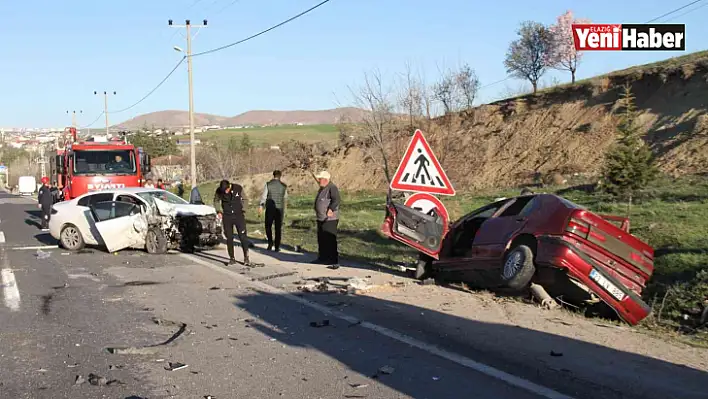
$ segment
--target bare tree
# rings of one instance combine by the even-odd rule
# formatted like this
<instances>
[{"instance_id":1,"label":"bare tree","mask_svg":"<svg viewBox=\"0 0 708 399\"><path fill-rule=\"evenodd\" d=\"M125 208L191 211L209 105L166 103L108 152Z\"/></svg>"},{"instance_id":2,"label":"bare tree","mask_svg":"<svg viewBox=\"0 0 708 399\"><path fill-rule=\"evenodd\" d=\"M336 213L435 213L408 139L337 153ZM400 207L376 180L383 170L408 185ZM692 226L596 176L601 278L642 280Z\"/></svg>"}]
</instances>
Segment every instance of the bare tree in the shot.
<instances>
[{"instance_id":1,"label":"bare tree","mask_svg":"<svg viewBox=\"0 0 708 399\"><path fill-rule=\"evenodd\" d=\"M402 89L400 93L400 104L407 114L409 118L410 126L415 126L416 122L423 114L423 108L424 102L423 98L425 89L422 84L419 78L414 75L411 64L410 63L406 63L405 69L402 80Z\"/></svg>"},{"instance_id":2,"label":"bare tree","mask_svg":"<svg viewBox=\"0 0 708 399\"><path fill-rule=\"evenodd\" d=\"M229 179L238 175L241 169L239 164L243 162L242 158L234 156L234 152L230 151L229 146L212 144L200 149L197 155L197 163L202 169L204 174L209 180L214 179Z\"/></svg>"},{"instance_id":3,"label":"bare tree","mask_svg":"<svg viewBox=\"0 0 708 399\"><path fill-rule=\"evenodd\" d=\"M529 80L533 88L533 93L537 93L538 82L550 65L549 60L552 47L552 34L543 24L531 21L527 21L522 23L518 31L519 38L510 44L504 63L508 73L520 78Z\"/></svg>"},{"instance_id":4,"label":"bare tree","mask_svg":"<svg viewBox=\"0 0 708 399\"><path fill-rule=\"evenodd\" d=\"M363 121L363 126L366 133L379 152L381 157L381 164L388 184L391 180L391 176L386 149L386 144L391 137L393 130L395 119L394 108L394 103L391 98L391 90L384 86L383 78L379 70L375 70L364 74L364 83L358 89L354 90L350 89L354 100L355 105L368 111L365 115Z\"/></svg>"},{"instance_id":5,"label":"bare tree","mask_svg":"<svg viewBox=\"0 0 708 399\"><path fill-rule=\"evenodd\" d=\"M440 81L433 85L433 95L436 100L440 102L446 115L456 111L458 103L458 89L455 75L451 72L445 72Z\"/></svg>"},{"instance_id":6,"label":"bare tree","mask_svg":"<svg viewBox=\"0 0 708 399\"><path fill-rule=\"evenodd\" d=\"M461 96L461 100L466 108L472 108L480 86L480 82L475 72L468 64L464 64L455 75L455 82L459 91L459 95Z\"/></svg>"}]
</instances>

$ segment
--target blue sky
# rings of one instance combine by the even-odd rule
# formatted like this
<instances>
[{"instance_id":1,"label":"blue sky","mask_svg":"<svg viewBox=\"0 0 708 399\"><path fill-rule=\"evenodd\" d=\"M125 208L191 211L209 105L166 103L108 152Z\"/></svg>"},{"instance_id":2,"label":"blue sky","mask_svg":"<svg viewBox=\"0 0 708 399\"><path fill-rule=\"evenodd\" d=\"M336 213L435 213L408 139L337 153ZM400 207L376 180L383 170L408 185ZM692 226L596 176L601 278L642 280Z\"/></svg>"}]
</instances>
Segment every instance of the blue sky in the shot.
<instances>
[{"instance_id":1,"label":"blue sky","mask_svg":"<svg viewBox=\"0 0 708 399\"><path fill-rule=\"evenodd\" d=\"M503 2L462 0L333 0L312 13L256 39L223 51L194 59L195 111L232 116L252 109L326 109L349 103L349 86L358 85L365 71L377 68L392 81L408 62L425 71L426 80L433 81L439 69L469 62L485 85L506 77L502 59L520 21L529 20L550 23L568 8L578 16L604 23L643 23L690 1L686 0L644 0L544 1L510 0ZM193 42L194 53L244 38L316 4L319 0L133 0L111 1L81 0L1 1L0 43L4 53L0 63L2 94L0 98L0 127L58 127L70 124L66 110L83 109L80 125L90 124L103 109L102 97L92 95L94 90L118 91L109 100L109 109L123 109L143 97L182 57L171 47L185 47L184 38L166 23L169 18L180 24L187 17L196 22L208 18L210 27L201 31ZM134 109L110 116L113 124L146 112L188 108L186 64L181 67L157 92ZM579 79L620 68L682 54L675 52L589 52L578 70ZM675 19L667 18L659 22L686 23L687 52L708 49L708 5ZM493 99L509 88L518 88L523 81L513 80L483 89L481 101ZM569 81L569 74L551 73L562 81ZM103 118L93 126L103 126Z\"/></svg>"}]
</instances>

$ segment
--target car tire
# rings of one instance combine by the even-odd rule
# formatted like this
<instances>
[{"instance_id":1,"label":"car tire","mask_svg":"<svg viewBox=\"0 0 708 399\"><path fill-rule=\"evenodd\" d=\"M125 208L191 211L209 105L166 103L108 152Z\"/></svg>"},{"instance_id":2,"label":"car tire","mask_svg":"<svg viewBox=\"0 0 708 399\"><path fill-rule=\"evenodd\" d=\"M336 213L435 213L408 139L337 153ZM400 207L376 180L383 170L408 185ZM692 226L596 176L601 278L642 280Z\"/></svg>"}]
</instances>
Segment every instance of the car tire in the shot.
<instances>
[{"instance_id":1,"label":"car tire","mask_svg":"<svg viewBox=\"0 0 708 399\"><path fill-rule=\"evenodd\" d=\"M78 251L84 248L85 242L79 229L75 225L71 224L66 224L62 229L60 233L60 238L59 243L61 247L70 251Z\"/></svg>"},{"instance_id":2,"label":"car tire","mask_svg":"<svg viewBox=\"0 0 708 399\"><path fill-rule=\"evenodd\" d=\"M146 251L151 254L163 254L167 252L168 248L168 244L167 239L163 231L158 228L153 227L148 230L146 237Z\"/></svg>"},{"instance_id":3,"label":"car tire","mask_svg":"<svg viewBox=\"0 0 708 399\"><path fill-rule=\"evenodd\" d=\"M521 290L527 287L535 273L536 268L533 261L534 255L532 249L525 245L518 245L507 252L502 265L502 281L506 287L516 290Z\"/></svg>"}]
</instances>

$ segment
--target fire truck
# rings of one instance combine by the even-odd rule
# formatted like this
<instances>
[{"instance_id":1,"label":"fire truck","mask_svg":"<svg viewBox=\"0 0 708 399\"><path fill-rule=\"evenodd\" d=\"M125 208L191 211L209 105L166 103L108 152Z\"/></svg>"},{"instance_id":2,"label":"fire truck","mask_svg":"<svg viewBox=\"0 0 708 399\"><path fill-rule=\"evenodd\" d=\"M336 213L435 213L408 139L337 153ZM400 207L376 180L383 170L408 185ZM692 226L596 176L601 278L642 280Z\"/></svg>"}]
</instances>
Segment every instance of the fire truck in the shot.
<instances>
[{"instance_id":1,"label":"fire truck","mask_svg":"<svg viewBox=\"0 0 708 399\"><path fill-rule=\"evenodd\" d=\"M150 156L144 153L142 149L127 143L124 139L119 141L109 140L105 137L96 136L83 141L78 141L76 127L66 128L62 143L57 142L57 152L52 169L52 175L56 180L58 188L62 190L64 200L70 200L91 191L129 187L139 187L144 185L144 175L150 172Z\"/></svg>"}]
</instances>

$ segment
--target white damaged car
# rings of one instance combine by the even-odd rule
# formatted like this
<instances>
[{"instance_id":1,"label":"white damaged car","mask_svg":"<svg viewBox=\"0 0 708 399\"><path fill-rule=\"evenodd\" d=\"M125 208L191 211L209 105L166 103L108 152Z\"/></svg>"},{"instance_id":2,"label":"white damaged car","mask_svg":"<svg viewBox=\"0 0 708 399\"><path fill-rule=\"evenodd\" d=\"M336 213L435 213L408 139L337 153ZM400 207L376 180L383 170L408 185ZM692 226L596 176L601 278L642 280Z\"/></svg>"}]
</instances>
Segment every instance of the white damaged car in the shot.
<instances>
[{"instance_id":1,"label":"white damaged car","mask_svg":"<svg viewBox=\"0 0 708 399\"><path fill-rule=\"evenodd\" d=\"M120 189L91 192L71 200L54 204L52 208L49 228L51 236L59 241L63 248L73 251L81 250L85 245L104 246L110 253L126 248L145 249L150 253L159 254L175 248L190 252L198 246L208 247L217 245L222 235L222 226L214 208L210 206L191 204L178 196L167 191L151 188L125 188Z\"/></svg>"}]
</instances>

